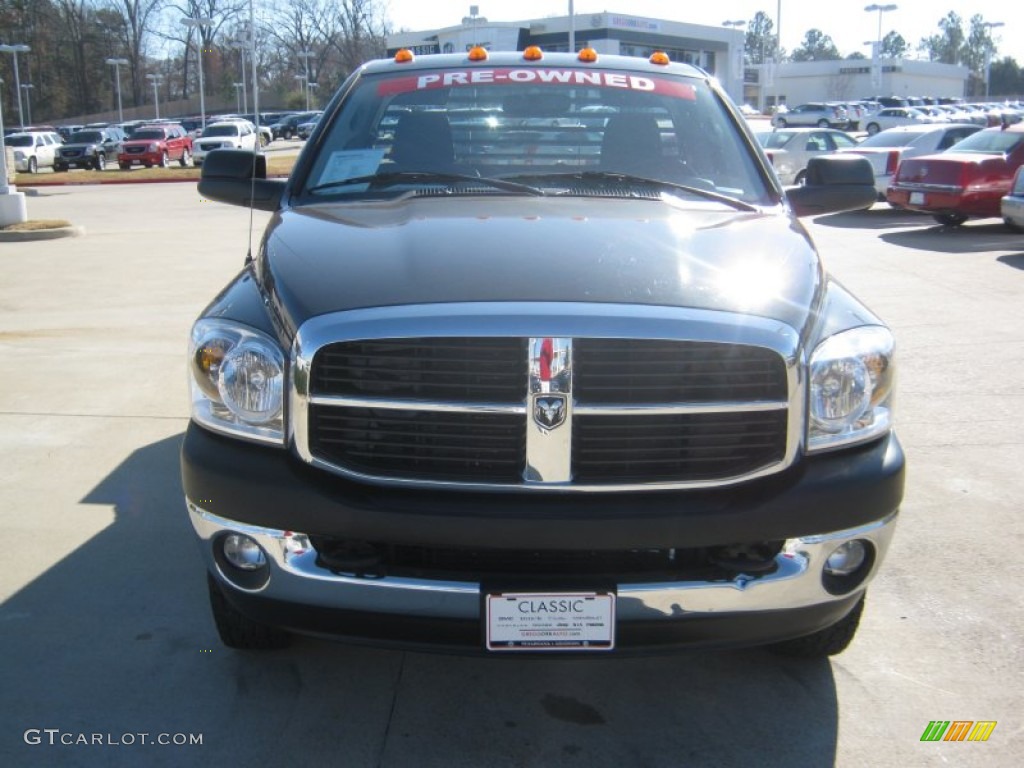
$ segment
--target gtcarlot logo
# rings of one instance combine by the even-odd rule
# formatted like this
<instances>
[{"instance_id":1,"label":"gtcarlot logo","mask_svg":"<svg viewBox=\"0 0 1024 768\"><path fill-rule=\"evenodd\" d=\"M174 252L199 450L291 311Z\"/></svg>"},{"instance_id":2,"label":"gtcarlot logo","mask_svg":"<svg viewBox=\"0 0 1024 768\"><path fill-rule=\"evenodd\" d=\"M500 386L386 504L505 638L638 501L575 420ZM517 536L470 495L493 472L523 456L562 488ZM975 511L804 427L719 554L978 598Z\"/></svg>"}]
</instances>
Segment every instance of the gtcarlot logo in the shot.
<instances>
[{"instance_id":1,"label":"gtcarlot logo","mask_svg":"<svg viewBox=\"0 0 1024 768\"><path fill-rule=\"evenodd\" d=\"M26 744L34 746L44 745L51 746L203 746L203 734L183 733L173 733L127 732L118 734L110 733L64 731L58 728L32 728L24 730L23 739Z\"/></svg>"}]
</instances>

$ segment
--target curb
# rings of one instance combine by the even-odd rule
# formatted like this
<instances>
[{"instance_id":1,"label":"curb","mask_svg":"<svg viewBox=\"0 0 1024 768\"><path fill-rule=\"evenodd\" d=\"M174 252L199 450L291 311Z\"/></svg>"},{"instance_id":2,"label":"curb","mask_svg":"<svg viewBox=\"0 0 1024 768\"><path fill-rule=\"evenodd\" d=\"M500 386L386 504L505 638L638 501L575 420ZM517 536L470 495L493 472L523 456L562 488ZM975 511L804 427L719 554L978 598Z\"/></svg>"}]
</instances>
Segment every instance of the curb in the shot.
<instances>
[{"instance_id":1,"label":"curb","mask_svg":"<svg viewBox=\"0 0 1024 768\"><path fill-rule=\"evenodd\" d=\"M82 225L47 229L19 231L0 231L0 243L11 242L23 242L39 240L49 240L62 238L83 236L86 230Z\"/></svg>"}]
</instances>

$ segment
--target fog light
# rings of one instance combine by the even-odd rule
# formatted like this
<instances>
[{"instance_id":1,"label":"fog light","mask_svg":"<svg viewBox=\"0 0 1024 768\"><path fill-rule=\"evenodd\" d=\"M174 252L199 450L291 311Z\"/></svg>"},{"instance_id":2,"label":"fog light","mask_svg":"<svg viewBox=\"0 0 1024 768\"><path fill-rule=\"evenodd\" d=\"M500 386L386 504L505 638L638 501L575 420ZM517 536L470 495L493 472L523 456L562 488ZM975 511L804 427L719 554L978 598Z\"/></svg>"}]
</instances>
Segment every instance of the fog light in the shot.
<instances>
[{"instance_id":1,"label":"fog light","mask_svg":"<svg viewBox=\"0 0 1024 768\"><path fill-rule=\"evenodd\" d=\"M266 556L257 542L249 536L241 534L231 534L225 537L222 547L225 559L232 565L242 570L249 571L254 571L266 566Z\"/></svg>"},{"instance_id":2,"label":"fog light","mask_svg":"<svg viewBox=\"0 0 1024 768\"><path fill-rule=\"evenodd\" d=\"M832 576L848 576L856 572L865 562L867 555L867 551L862 541L854 539L843 543L830 554L825 564L825 573Z\"/></svg>"}]
</instances>

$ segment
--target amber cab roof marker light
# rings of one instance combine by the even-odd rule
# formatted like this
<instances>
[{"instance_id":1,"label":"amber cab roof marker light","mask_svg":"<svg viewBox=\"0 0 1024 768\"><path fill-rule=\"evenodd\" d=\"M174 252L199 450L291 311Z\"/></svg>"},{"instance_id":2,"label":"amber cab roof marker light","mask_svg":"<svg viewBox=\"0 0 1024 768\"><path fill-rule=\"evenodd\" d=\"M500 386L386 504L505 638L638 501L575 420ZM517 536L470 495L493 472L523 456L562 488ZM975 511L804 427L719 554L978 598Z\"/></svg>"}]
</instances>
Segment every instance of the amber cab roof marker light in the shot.
<instances>
[{"instance_id":1,"label":"amber cab roof marker light","mask_svg":"<svg viewBox=\"0 0 1024 768\"><path fill-rule=\"evenodd\" d=\"M650 63L658 65L668 65L671 61L668 55L662 51L655 51L649 58Z\"/></svg>"},{"instance_id":2,"label":"amber cab roof marker light","mask_svg":"<svg viewBox=\"0 0 1024 768\"><path fill-rule=\"evenodd\" d=\"M595 49L589 47L585 47L580 50L578 54L578 61L586 63L593 63L597 61L598 55Z\"/></svg>"},{"instance_id":3,"label":"amber cab roof marker light","mask_svg":"<svg viewBox=\"0 0 1024 768\"><path fill-rule=\"evenodd\" d=\"M411 50L407 49L400 49L395 55L394 59L395 63L409 63L413 61L415 57Z\"/></svg>"},{"instance_id":4,"label":"amber cab roof marker light","mask_svg":"<svg viewBox=\"0 0 1024 768\"><path fill-rule=\"evenodd\" d=\"M486 48L479 46L475 46L469 51L468 56L469 60L474 62L487 60L489 56Z\"/></svg>"},{"instance_id":5,"label":"amber cab roof marker light","mask_svg":"<svg viewBox=\"0 0 1024 768\"><path fill-rule=\"evenodd\" d=\"M538 46L528 46L523 52L523 58L528 61L540 61L543 57L543 50Z\"/></svg>"}]
</instances>

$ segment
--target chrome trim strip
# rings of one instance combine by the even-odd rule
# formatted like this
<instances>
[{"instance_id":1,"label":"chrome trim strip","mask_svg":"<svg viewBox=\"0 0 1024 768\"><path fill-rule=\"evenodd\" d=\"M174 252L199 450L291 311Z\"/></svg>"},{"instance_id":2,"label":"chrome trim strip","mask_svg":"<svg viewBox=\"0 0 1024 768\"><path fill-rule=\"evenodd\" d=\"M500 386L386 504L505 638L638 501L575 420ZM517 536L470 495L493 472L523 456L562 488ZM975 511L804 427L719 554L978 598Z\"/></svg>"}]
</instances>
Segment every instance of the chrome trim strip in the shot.
<instances>
[{"instance_id":1,"label":"chrome trim strip","mask_svg":"<svg viewBox=\"0 0 1024 768\"><path fill-rule=\"evenodd\" d=\"M225 533L240 532L255 538L267 554L270 578L257 592L271 598L304 605L385 613L437 617L479 619L480 591L479 583L392 577L372 578L333 573L316 565L316 557L306 534L252 526L220 517L186 500L191 522L202 544L202 552L208 566L238 588L218 567L213 556L212 540ZM898 513L894 512L883 519L861 527L787 540L775 559L776 569L768 574L738 574L730 581L689 581L618 585L617 614L620 620L674 619L687 614L783 610L823 604L846 597L825 591L821 577L823 565L834 549L849 539L870 540L876 551L872 569L858 589L862 589L874 578L884 560L894 534Z\"/></svg>"},{"instance_id":2,"label":"chrome trim strip","mask_svg":"<svg viewBox=\"0 0 1024 768\"><path fill-rule=\"evenodd\" d=\"M526 425L526 451L523 483L549 486L554 483L566 484L572 481L571 462L572 458L571 443L573 427L572 338L544 336L529 338L528 393L529 414Z\"/></svg>"},{"instance_id":3,"label":"chrome trim strip","mask_svg":"<svg viewBox=\"0 0 1024 768\"><path fill-rule=\"evenodd\" d=\"M577 415L664 415L745 412L761 412L783 410L788 407L787 401L766 401L736 402L722 401L720 402L652 404L641 405L627 404L575 405L574 410Z\"/></svg>"},{"instance_id":4,"label":"chrome trim strip","mask_svg":"<svg viewBox=\"0 0 1024 768\"><path fill-rule=\"evenodd\" d=\"M910 182L895 182L892 186L898 190L907 191L928 191L952 193L963 193L964 187L957 185L937 184Z\"/></svg>"},{"instance_id":5,"label":"chrome trim strip","mask_svg":"<svg viewBox=\"0 0 1024 768\"><path fill-rule=\"evenodd\" d=\"M796 329L768 318L718 311L650 305L535 302L479 303L475 302L368 308L313 317L300 327L291 349L288 433L288 441L299 458L314 467L361 482L402 487L473 491L478 490L603 492L713 488L739 483L779 472L792 464L803 449L805 438L806 381L802 363L806 355ZM789 397L784 407L788 409L787 442L783 460L731 478L702 481L605 484L575 484L571 479L499 484L411 479L364 474L317 458L309 449L308 432L309 407L317 400L309 392L312 361L321 346L358 340L423 337L473 337L650 339L741 344L767 348L778 354L785 364ZM528 404L508 403L506 413L522 413L532 422L533 399ZM616 413L605 406L578 406L569 399L569 406L576 413ZM775 404L753 403L747 410L776 410ZM565 473L540 470L543 477L567 477ZM392 401L374 402L374 407L387 407ZM710 406L714 408L729 408L727 403Z\"/></svg>"},{"instance_id":6,"label":"chrome trim strip","mask_svg":"<svg viewBox=\"0 0 1024 768\"><path fill-rule=\"evenodd\" d=\"M525 414L527 410L525 404L491 403L447 402L420 400L388 400L360 397L315 395L308 398L309 404L336 407L366 408L439 412Z\"/></svg>"}]
</instances>

